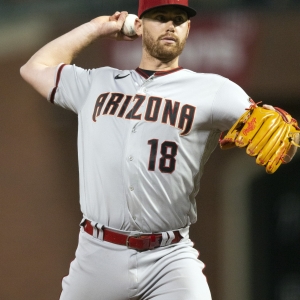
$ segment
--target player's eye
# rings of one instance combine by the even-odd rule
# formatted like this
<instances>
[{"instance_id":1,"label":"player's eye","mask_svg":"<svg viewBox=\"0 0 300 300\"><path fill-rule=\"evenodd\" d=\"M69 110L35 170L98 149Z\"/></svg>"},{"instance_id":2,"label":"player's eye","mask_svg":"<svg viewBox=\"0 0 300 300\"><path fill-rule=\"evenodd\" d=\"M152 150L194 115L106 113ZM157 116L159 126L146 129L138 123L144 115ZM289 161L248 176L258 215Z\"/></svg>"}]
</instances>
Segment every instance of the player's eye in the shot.
<instances>
[{"instance_id":1,"label":"player's eye","mask_svg":"<svg viewBox=\"0 0 300 300\"><path fill-rule=\"evenodd\" d=\"M159 14L161 15L156 15L155 18L157 21L162 22L166 22L167 20L167 18L163 15Z\"/></svg>"},{"instance_id":2,"label":"player's eye","mask_svg":"<svg viewBox=\"0 0 300 300\"><path fill-rule=\"evenodd\" d=\"M178 26L182 24L187 21L187 17L181 14L173 16L169 16L164 14L159 14L161 13L153 15L155 16L152 17L159 22L164 23L171 21L173 22L175 26Z\"/></svg>"},{"instance_id":3,"label":"player's eye","mask_svg":"<svg viewBox=\"0 0 300 300\"><path fill-rule=\"evenodd\" d=\"M174 24L179 25L183 24L186 20L183 16L179 15L181 16L176 16L173 20Z\"/></svg>"}]
</instances>

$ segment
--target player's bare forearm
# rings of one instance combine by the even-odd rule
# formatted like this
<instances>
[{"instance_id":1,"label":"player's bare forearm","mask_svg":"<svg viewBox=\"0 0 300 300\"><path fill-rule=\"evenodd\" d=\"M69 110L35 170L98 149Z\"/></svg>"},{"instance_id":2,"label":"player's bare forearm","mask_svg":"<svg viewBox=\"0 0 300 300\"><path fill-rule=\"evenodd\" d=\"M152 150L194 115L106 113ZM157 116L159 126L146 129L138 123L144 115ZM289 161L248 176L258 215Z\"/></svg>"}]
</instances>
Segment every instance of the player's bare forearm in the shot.
<instances>
[{"instance_id":1,"label":"player's bare forearm","mask_svg":"<svg viewBox=\"0 0 300 300\"><path fill-rule=\"evenodd\" d=\"M37 51L21 69L21 76L41 94L46 97L53 86L56 69L57 65L61 63L70 64L77 54L90 44L96 37L96 31L91 23L86 23L52 41Z\"/></svg>"},{"instance_id":2,"label":"player's bare forearm","mask_svg":"<svg viewBox=\"0 0 300 300\"><path fill-rule=\"evenodd\" d=\"M102 16L94 19L89 22L84 24L61 36L47 44L35 53L24 66L21 67L21 76L41 94L45 97L47 97L49 92L53 87L55 74L57 67L60 63L70 64L77 55L84 49L96 40L100 38L110 38L118 40L132 40L136 37L130 38L125 36L120 32L128 12L118 12L111 16Z\"/></svg>"}]
</instances>

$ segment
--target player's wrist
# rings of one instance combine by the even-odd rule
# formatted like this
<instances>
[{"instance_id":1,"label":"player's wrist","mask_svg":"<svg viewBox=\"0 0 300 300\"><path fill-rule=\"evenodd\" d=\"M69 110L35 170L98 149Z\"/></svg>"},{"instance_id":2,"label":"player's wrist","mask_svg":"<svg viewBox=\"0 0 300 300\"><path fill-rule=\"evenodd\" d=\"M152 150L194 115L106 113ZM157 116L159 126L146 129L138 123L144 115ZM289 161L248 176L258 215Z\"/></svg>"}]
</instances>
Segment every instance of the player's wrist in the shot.
<instances>
[{"instance_id":1,"label":"player's wrist","mask_svg":"<svg viewBox=\"0 0 300 300\"><path fill-rule=\"evenodd\" d=\"M93 19L88 23L89 27L88 29L92 31L90 32L96 36L93 37L100 38L111 38L117 34L117 29L112 26L110 18L112 17L108 16L102 16L94 19Z\"/></svg>"},{"instance_id":2,"label":"player's wrist","mask_svg":"<svg viewBox=\"0 0 300 300\"><path fill-rule=\"evenodd\" d=\"M102 16L94 19L85 24L87 32L94 38L100 38L105 36L103 32L103 27L105 23L109 22L109 16Z\"/></svg>"},{"instance_id":3,"label":"player's wrist","mask_svg":"<svg viewBox=\"0 0 300 300\"><path fill-rule=\"evenodd\" d=\"M100 16L98 17L93 19L89 22L87 23L90 24L96 29L94 30L100 30L100 29L103 24L104 23L109 22L110 18L110 16Z\"/></svg>"}]
</instances>

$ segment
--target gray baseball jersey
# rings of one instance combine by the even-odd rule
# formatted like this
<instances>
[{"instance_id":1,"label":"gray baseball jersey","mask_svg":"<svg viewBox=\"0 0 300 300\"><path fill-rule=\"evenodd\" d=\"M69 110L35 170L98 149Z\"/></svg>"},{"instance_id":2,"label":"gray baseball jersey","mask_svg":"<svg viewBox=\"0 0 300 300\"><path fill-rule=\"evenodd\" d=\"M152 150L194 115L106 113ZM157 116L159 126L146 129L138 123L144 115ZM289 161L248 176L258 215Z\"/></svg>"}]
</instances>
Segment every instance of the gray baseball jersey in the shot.
<instances>
[{"instance_id":1,"label":"gray baseball jersey","mask_svg":"<svg viewBox=\"0 0 300 300\"><path fill-rule=\"evenodd\" d=\"M249 106L249 97L238 85L219 75L196 73L186 69L179 68L164 72L157 72L149 77L140 69L123 71L107 67L89 70L70 65L60 65L57 73L56 86L49 97L51 102L78 113L78 146L80 189L80 204L84 217L105 226L127 231L158 232L183 228L197 221L195 197L199 190L203 166L216 146L221 131L229 129L237 119Z\"/></svg>"}]
</instances>

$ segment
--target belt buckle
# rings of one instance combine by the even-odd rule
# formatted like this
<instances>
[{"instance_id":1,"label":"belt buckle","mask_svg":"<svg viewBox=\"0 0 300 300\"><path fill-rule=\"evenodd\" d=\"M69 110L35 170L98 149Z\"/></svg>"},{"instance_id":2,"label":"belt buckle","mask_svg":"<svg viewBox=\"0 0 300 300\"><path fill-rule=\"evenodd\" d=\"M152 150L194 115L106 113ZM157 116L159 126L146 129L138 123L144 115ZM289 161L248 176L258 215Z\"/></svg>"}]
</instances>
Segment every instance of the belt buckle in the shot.
<instances>
[{"instance_id":1,"label":"belt buckle","mask_svg":"<svg viewBox=\"0 0 300 300\"><path fill-rule=\"evenodd\" d=\"M126 244L127 248L137 250L139 250L133 247L130 247L129 240L131 237L135 237L137 238L141 236L143 234L137 233L133 234L129 234L126 239Z\"/></svg>"},{"instance_id":2,"label":"belt buckle","mask_svg":"<svg viewBox=\"0 0 300 300\"><path fill-rule=\"evenodd\" d=\"M129 249L133 249L139 251L143 251L150 250L154 249L156 245L155 246L156 239L155 234L142 234L138 233L136 234L129 234L126 239L126 245ZM143 236L145 236L145 238L141 239L143 246L142 248L138 247L131 247L130 244L130 239L131 237L135 238L139 238ZM145 245L146 243L147 245L147 246Z\"/></svg>"}]
</instances>

